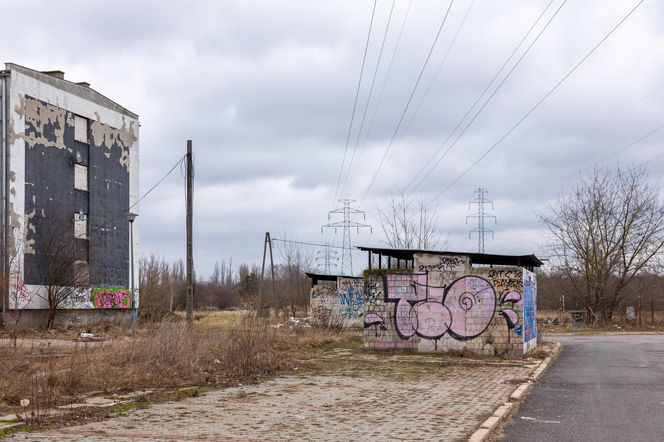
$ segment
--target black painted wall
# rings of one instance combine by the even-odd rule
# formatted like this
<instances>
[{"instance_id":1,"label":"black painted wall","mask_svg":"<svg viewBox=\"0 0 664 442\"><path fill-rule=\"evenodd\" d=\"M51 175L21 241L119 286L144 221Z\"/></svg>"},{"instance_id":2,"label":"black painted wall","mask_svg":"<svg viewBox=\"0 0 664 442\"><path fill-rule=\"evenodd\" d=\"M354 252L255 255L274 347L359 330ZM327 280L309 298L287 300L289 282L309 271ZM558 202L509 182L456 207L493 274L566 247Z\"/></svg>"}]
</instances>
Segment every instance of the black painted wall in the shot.
<instances>
[{"instance_id":1,"label":"black painted wall","mask_svg":"<svg viewBox=\"0 0 664 442\"><path fill-rule=\"evenodd\" d=\"M92 135L92 121L88 120L88 133L89 145L75 140L73 123L68 125L65 121L73 122L73 114L68 112L65 120L42 124L41 128L36 128L26 119L26 136L39 136L38 129L48 141L55 142L54 129L64 127L64 149L37 143L32 148L26 141L25 162L25 207L26 221L35 227L28 230L27 239L35 241L32 247L35 253L25 253L24 270L26 284L46 285L45 275L44 236L50 232L66 232L66 239L76 245L75 249L76 259L88 260L91 286L128 287L129 231L125 214L129 205L129 168L119 164L123 148L114 137L111 147L95 145ZM76 152L80 153L83 164L88 166L88 192L74 189L74 165L76 161ZM88 240L74 239L74 213L81 211L88 214ZM34 209L35 215L27 219ZM25 100L35 100L27 96ZM42 102L42 106L51 106Z\"/></svg>"}]
</instances>

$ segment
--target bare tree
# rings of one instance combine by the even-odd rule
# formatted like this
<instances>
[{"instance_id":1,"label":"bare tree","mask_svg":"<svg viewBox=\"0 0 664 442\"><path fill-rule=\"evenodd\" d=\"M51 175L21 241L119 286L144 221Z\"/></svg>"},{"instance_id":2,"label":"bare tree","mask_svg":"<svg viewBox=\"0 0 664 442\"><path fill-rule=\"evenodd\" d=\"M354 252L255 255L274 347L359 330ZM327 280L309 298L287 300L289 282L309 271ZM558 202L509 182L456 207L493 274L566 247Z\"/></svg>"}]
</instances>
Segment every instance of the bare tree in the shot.
<instances>
[{"instance_id":1,"label":"bare tree","mask_svg":"<svg viewBox=\"0 0 664 442\"><path fill-rule=\"evenodd\" d=\"M438 219L436 212L429 210L424 201L414 202L402 193L396 196L392 196L390 203L383 209L378 210L380 224L384 234L387 244L394 248L405 249L415 249L432 250L440 246L440 237L435 229Z\"/></svg>"},{"instance_id":2,"label":"bare tree","mask_svg":"<svg viewBox=\"0 0 664 442\"><path fill-rule=\"evenodd\" d=\"M39 273L45 289L45 295L36 295L47 300L48 310L47 328L53 328L58 311L71 302L75 295L82 289L88 288L90 279L88 264L86 260L81 260L77 244L75 232L75 224L71 221L59 219L55 217L51 219L45 218L35 222L37 234L40 240L37 247Z\"/></svg>"},{"instance_id":3,"label":"bare tree","mask_svg":"<svg viewBox=\"0 0 664 442\"><path fill-rule=\"evenodd\" d=\"M643 166L625 170L596 169L591 177L582 181L572 194L561 196L549 214L540 215L552 235L552 241L548 245L558 270L565 275L585 301L588 321L592 322L597 314L605 323L611 320L626 294L626 288L636 276L649 270L657 261L656 256L664 250L664 209L657 188L648 182L648 176Z\"/></svg>"},{"instance_id":4,"label":"bare tree","mask_svg":"<svg viewBox=\"0 0 664 442\"><path fill-rule=\"evenodd\" d=\"M149 259L143 258L139 259L139 276L141 291L141 297L140 308L143 314L148 310L158 311L164 311L170 309L171 301L169 294L173 292L171 282L170 267L163 258L159 259L152 254Z\"/></svg>"},{"instance_id":5,"label":"bare tree","mask_svg":"<svg viewBox=\"0 0 664 442\"><path fill-rule=\"evenodd\" d=\"M239 279L237 288L241 301L248 306L257 306L260 280L260 269L255 265L250 266L246 264L240 264L238 274Z\"/></svg>"},{"instance_id":6,"label":"bare tree","mask_svg":"<svg viewBox=\"0 0 664 442\"><path fill-rule=\"evenodd\" d=\"M295 242L290 242L286 240L279 243L278 252L282 259L282 263L277 266L276 285L276 298L274 307L282 312L285 317L297 315L298 308L306 308L309 302L310 282L304 273L311 269L313 261L312 255L307 253L303 252L301 246ZM282 234L282 238L287 238L287 234Z\"/></svg>"}]
</instances>

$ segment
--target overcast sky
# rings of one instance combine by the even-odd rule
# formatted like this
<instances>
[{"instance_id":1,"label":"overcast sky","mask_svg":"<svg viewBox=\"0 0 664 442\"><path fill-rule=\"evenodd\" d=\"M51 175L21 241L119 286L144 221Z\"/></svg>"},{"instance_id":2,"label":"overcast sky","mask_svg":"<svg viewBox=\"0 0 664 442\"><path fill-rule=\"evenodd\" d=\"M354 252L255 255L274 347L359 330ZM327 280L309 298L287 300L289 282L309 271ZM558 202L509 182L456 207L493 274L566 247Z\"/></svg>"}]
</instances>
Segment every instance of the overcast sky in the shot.
<instances>
[{"instance_id":1,"label":"overcast sky","mask_svg":"<svg viewBox=\"0 0 664 442\"><path fill-rule=\"evenodd\" d=\"M598 160L608 167L637 165L662 153L664 114L664 6L660 1L646 1L510 134L511 130L639 1L569 1L560 8L562 0L514 1L454 0L419 83L415 86L449 5L448 1L396 0L378 69L377 63L393 1L378 0L344 169L340 197L356 199L374 233L362 231L353 244L383 245L376 211L402 190L438 213L438 230L451 251L477 251L477 237L469 239L468 206L478 186L488 190L497 221L494 240L487 237L486 252L543 255L543 228L536 218L562 192L567 192ZM320 228L334 204L374 0L325 1L111 1L3 1L3 60L39 70L62 69L70 81L89 81L93 88L140 115L140 178L142 192L152 187L184 153L188 137L193 140L195 153L195 261L198 275L208 275L214 262L222 259L260 264L264 233L314 243L324 242ZM141 253L173 260L184 258L184 179L177 169L140 205ZM443 144L544 10L543 16L482 99L451 137L454 141L553 16L551 22L472 123L416 190L407 184L418 181L452 143ZM664 160L647 163L651 178L659 183ZM361 123L374 73L376 77L363 127ZM326 239L340 246L343 237L331 231ZM366 260L357 254L354 271L360 271ZM495 144L495 148L472 168L468 168ZM353 165L345 188L345 175L352 157Z\"/></svg>"}]
</instances>

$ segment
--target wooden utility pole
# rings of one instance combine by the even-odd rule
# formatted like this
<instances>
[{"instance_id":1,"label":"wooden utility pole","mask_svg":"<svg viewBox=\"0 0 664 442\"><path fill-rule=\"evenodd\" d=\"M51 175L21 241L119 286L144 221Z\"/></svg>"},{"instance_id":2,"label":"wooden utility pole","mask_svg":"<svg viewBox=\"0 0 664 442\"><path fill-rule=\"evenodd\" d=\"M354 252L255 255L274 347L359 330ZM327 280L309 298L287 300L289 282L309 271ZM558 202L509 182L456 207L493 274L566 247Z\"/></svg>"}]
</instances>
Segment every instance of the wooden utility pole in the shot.
<instances>
[{"instance_id":1,"label":"wooden utility pole","mask_svg":"<svg viewBox=\"0 0 664 442\"><path fill-rule=\"evenodd\" d=\"M187 296L186 300L187 320L187 324L189 328L193 328L193 237L193 229L192 225L193 215L193 173L192 150L192 141L187 139L186 170L186 226L187 244L186 248L187 278Z\"/></svg>"},{"instance_id":2,"label":"wooden utility pole","mask_svg":"<svg viewBox=\"0 0 664 442\"><path fill-rule=\"evenodd\" d=\"M275 315L278 315L278 311L280 306L277 297L275 285L275 272L273 256L272 245L271 237L269 232L267 232L266 241L268 241L269 252L270 256L271 273L272 287L272 299L275 303L277 311ZM268 316L269 314L269 306L268 308Z\"/></svg>"},{"instance_id":3,"label":"wooden utility pole","mask_svg":"<svg viewBox=\"0 0 664 442\"><path fill-rule=\"evenodd\" d=\"M271 237L269 232L266 232L265 236L261 274L261 278L259 282L258 311L259 316L269 316L269 306L266 313L263 284L264 278L265 266L268 249L269 247L269 253L271 270L272 294L273 300L276 295L275 285L274 264L273 258Z\"/></svg>"}]
</instances>

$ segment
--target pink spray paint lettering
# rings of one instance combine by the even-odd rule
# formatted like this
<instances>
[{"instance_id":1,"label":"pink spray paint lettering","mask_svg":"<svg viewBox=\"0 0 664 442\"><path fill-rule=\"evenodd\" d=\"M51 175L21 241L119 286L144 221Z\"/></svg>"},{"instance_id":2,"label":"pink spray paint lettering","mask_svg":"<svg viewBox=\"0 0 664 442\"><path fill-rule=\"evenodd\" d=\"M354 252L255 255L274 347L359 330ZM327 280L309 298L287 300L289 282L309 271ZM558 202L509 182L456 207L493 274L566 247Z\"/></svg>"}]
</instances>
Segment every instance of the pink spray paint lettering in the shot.
<instances>
[{"instance_id":1,"label":"pink spray paint lettering","mask_svg":"<svg viewBox=\"0 0 664 442\"><path fill-rule=\"evenodd\" d=\"M131 293L128 289L118 288L98 288L91 291L90 296L90 300L95 308L108 309L129 309L131 305Z\"/></svg>"},{"instance_id":2,"label":"pink spray paint lettering","mask_svg":"<svg viewBox=\"0 0 664 442\"><path fill-rule=\"evenodd\" d=\"M490 325L496 312L496 293L494 287L485 279L477 276L469 275L459 278L447 286L443 287L429 286L427 273L417 273L398 275L391 274L385 276L386 297L388 301L395 302L395 323L397 332L404 340L415 335L428 339L438 339L446 334L458 340L469 340L481 335Z\"/></svg>"}]
</instances>

